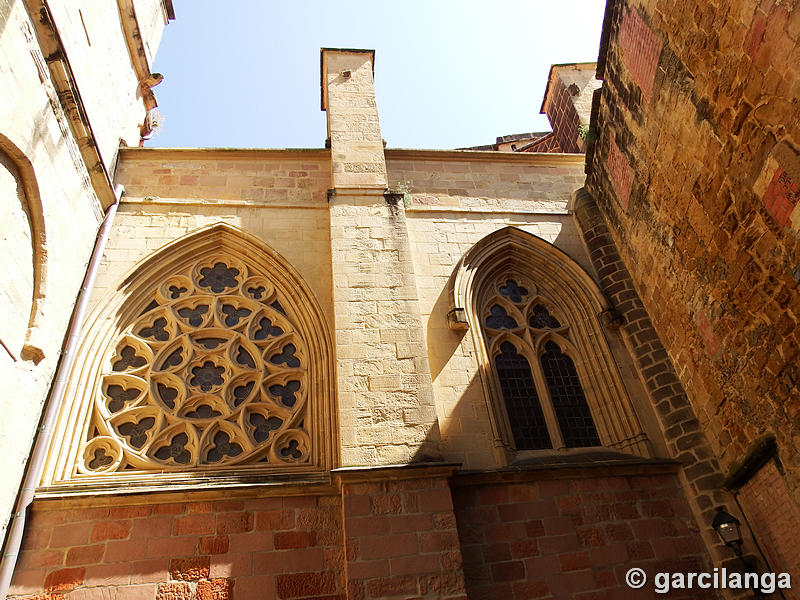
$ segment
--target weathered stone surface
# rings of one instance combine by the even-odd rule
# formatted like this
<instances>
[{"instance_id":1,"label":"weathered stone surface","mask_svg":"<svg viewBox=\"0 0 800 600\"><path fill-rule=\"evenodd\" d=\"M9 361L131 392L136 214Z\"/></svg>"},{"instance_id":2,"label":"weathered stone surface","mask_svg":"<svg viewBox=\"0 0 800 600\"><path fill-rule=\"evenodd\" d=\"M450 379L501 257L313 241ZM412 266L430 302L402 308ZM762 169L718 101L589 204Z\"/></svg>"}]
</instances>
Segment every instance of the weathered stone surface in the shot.
<instances>
[{"instance_id":1,"label":"weathered stone surface","mask_svg":"<svg viewBox=\"0 0 800 600\"><path fill-rule=\"evenodd\" d=\"M729 4L645 0L641 2L609 2L607 26L609 41L601 62L605 88L593 123L599 135L586 188L596 199L624 265L685 390L698 425L710 442L711 455L683 435L690 432L668 421L676 407L672 390L651 389L669 444L678 443L688 478L695 479L698 492L715 489L713 457L718 457L723 471L742 455L749 442L767 430L776 434L785 480L796 502L800 499L800 458L796 450L800 434L800 371L798 367L800 302L798 290L800 255L798 196L800 139L794 126L800 119L798 65L800 50L796 13L780 3L745 1ZM629 195L620 182L620 156L633 174ZM656 385L670 387L669 381L655 379ZM635 351L640 364L646 354Z\"/></svg>"}]
</instances>

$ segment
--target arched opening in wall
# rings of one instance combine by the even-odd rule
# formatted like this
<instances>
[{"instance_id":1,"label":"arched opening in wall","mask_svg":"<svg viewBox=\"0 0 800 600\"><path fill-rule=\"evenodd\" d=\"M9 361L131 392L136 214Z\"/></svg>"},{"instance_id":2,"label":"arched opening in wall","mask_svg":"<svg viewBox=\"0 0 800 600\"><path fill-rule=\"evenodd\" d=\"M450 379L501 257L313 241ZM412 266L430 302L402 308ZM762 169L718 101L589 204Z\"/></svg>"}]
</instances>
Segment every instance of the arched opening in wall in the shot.
<instances>
[{"instance_id":1,"label":"arched opening in wall","mask_svg":"<svg viewBox=\"0 0 800 600\"><path fill-rule=\"evenodd\" d=\"M43 351L39 348L35 333L39 320L44 293L46 268L45 230L42 206L35 175L31 163L20 149L0 134L0 251L0 267L6 276L0 290L0 303L7 308L0 323L0 343L5 351L14 359L32 360L37 363L44 357Z\"/></svg>"},{"instance_id":2,"label":"arched opening in wall","mask_svg":"<svg viewBox=\"0 0 800 600\"><path fill-rule=\"evenodd\" d=\"M143 261L126 279L120 289L99 306L87 320L88 328L72 373L44 482L53 488L107 486L168 483L219 485L228 482L242 483L272 476L284 479L323 474L337 464L332 342L328 326L310 289L287 261L265 243L230 226L218 224L171 243Z\"/></svg>"},{"instance_id":3,"label":"arched opening in wall","mask_svg":"<svg viewBox=\"0 0 800 600\"><path fill-rule=\"evenodd\" d=\"M476 244L460 261L451 280L451 323L471 328L497 448L502 447L506 462L539 454L603 448L648 457L652 456L651 446L627 394L597 315L609 308L596 283L574 260L548 242L514 227L508 227L491 234Z\"/></svg>"}]
</instances>

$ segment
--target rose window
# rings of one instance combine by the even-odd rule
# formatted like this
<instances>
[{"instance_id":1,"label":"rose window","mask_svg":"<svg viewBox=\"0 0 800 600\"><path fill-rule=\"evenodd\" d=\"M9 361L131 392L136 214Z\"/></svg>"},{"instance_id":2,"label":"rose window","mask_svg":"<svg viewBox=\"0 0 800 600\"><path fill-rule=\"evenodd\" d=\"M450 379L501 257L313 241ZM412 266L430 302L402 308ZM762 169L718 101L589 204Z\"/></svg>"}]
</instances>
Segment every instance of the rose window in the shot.
<instances>
[{"instance_id":1,"label":"rose window","mask_svg":"<svg viewBox=\"0 0 800 600\"><path fill-rule=\"evenodd\" d=\"M247 464L296 464L309 462L311 448L307 427L308 355L304 344L269 279L249 272L244 263L226 255L209 260L204 260L162 282L137 320L117 338L101 379L94 404L92 424L82 453L80 471L88 473L127 470L174 470L195 467L208 468Z\"/></svg>"}]
</instances>

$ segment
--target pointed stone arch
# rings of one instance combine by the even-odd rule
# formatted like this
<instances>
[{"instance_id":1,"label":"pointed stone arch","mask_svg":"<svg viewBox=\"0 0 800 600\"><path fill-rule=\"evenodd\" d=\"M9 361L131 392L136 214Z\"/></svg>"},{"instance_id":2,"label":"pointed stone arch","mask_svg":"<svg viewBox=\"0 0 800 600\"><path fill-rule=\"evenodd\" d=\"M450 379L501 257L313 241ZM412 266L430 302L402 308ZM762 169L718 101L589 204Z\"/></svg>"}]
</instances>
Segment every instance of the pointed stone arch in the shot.
<instances>
[{"instance_id":1,"label":"pointed stone arch","mask_svg":"<svg viewBox=\"0 0 800 600\"><path fill-rule=\"evenodd\" d=\"M7 348L13 357L16 353L25 360L31 360L38 363L44 355L39 346L37 331L40 321L45 293L47 266L47 253L44 214L36 176L32 164L23 151L6 137L0 134L0 168L4 171L15 181L17 202L4 199L3 205L8 210L16 212L27 221L27 233L30 237L30 256L31 260L29 306L25 307L23 316L25 323L20 329L24 330L19 341L14 341L11 348ZM18 243L24 236L14 231L14 241ZM12 225L11 220L7 214L4 218L7 227ZM5 256L11 256L8 247L3 249ZM9 343L4 340L4 345Z\"/></svg>"},{"instance_id":2,"label":"pointed stone arch","mask_svg":"<svg viewBox=\"0 0 800 600\"><path fill-rule=\"evenodd\" d=\"M598 316L609 309L608 302L591 276L564 252L543 239L514 227L506 227L483 238L468 251L456 266L449 285L450 327L471 329L482 385L488 402L492 428L497 444L505 449L505 460L514 460L516 450L497 375L481 317L487 310L488 302L500 296L498 290L506 278L514 278L516 282L524 282L526 293L530 295L528 311L537 303L543 303L565 320L557 334L541 333L541 340L560 338L569 344L563 346L575 364L603 446L648 457L652 452L647 436L632 406L615 363ZM528 315L518 311L515 322L524 319L519 328L527 327ZM533 344L531 348L541 348L544 344ZM536 380L535 366L531 364Z\"/></svg>"},{"instance_id":3,"label":"pointed stone arch","mask_svg":"<svg viewBox=\"0 0 800 600\"><path fill-rule=\"evenodd\" d=\"M42 485L58 490L117 486L124 478L126 485L195 484L199 478L210 486L274 476L286 480L321 476L338 464L333 349L329 326L308 285L286 259L264 241L222 222L184 236L143 259L88 316L84 336L68 384Z\"/></svg>"}]
</instances>

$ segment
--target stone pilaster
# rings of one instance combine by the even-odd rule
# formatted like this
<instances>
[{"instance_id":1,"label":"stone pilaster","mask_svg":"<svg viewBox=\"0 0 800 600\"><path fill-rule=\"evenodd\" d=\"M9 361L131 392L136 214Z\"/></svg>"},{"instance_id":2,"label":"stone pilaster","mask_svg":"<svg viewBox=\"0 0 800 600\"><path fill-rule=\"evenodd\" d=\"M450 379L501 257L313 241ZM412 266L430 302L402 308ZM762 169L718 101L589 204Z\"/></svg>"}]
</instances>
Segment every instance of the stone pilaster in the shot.
<instances>
[{"instance_id":1,"label":"stone pilaster","mask_svg":"<svg viewBox=\"0 0 800 600\"><path fill-rule=\"evenodd\" d=\"M387 179L382 140L375 98L373 75L374 50L346 50L322 49L322 109L327 112L327 127L332 156L332 188L339 190L350 189L387 189Z\"/></svg>"},{"instance_id":2,"label":"stone pilaster","mask_svg":"<svg viewBox=\"0 0 800 600\"><path fill-rule=\"evenodd\" d=\"M398 464L439 458L439 434L429 365L401 195L385 193L387 178L372 76L372 51L322 50L323 107L326 111L331 144L332 188L329 193L331 226L333 290L335 320L342 466Z\"/></svg>"}]
</instances>

